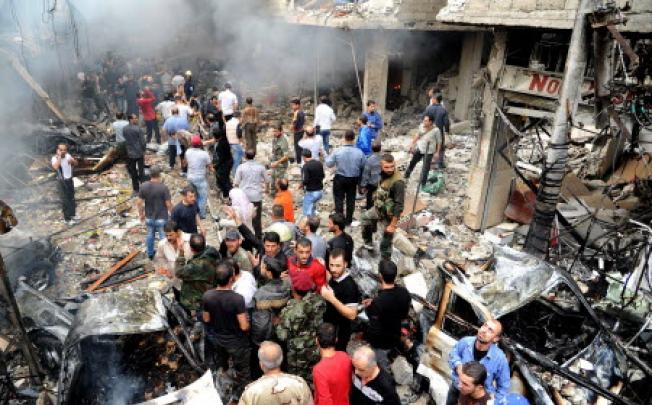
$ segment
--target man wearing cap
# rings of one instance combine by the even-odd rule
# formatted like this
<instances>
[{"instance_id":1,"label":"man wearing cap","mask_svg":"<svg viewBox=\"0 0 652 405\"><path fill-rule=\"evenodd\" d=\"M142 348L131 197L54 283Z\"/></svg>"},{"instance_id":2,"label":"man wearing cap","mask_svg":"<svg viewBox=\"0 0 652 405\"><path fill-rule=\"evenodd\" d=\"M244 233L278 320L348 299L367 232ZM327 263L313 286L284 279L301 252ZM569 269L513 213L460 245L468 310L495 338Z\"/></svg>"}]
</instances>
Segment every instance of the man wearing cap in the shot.
<instances>
[{"instance_id":1,"label":"man wearing cap","mask_svg":"<svg viewBox=\"0 0 652 405\"><path fill-rule=\"evenodd\" d=\"M206 203L208 196L208 183L206 179L207 171L212 170L211 159L208 153L202 149L202 141L199 135L193 135L191 139L191 148L186 152L185 156L188 171L187 175L188 181L197 189L197 203L199 207L201 219L206 217Z\"/></svg>"},{"instance_id":2,"label":"man wearing cap","mask_svg":"<svg viewBox=\"0 0 652 405\"><path fill-rule=\"evenodd\" d=\"M247 271L251 272L253 268L252 259L253 261L253 256L241 247L242 239L240 232L236 229L231 229L226 232L224 239L224 242L226 246L226 257L234 260L242 271Z\"/></svg>"},{"instance_id":3,"label":"man wearing cap","mask_svg":"<svg viewBox=\"0 0 652 405\"><path fill-rule=\"evenodd\" d=\"M326 283L326 269L322 263L312 257L312 244L310 240L306 238L300 238L297 242L295 248L295 255L288 258L288 272L291 278L295 277L298 273L305 273L310 276L318 292Z\"/></svg>"},{"instance_id":4,"label":"man wearing cap","mask_svg":"<svg viewBox=\"0 0 652 405\"><path fill-rule=\"evenodd\" d=\"M289 373L299 375L309 382L311 378L311 369L319 360L319 353L316 341L316 332L322 321L326 308L326 304L320 296L314 293L315 285L308 272L298 272L291 278L292 284L292 297L285 308L280 312L280 321L276 328L277 339L287 344L287 367Z\"/></svg>"}]
</instances>

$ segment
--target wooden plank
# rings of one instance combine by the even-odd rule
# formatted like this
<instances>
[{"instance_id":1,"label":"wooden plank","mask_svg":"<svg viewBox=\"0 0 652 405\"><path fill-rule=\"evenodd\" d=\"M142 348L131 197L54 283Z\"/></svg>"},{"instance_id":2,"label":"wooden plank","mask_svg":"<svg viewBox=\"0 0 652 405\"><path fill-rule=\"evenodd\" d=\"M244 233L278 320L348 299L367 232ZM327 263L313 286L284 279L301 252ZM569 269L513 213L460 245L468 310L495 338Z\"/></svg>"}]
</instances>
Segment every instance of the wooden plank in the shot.
<instances>
[{"instance_id":1,"label":"wooden plank","mask_svg":"<svg viewBox=\"0 0 652 405\"><path fill-rule=\"evenodd\" d=\"M91 286L86 289L86 292L92 292L96 289L110 277L119 269L132 260L132 259L141 252L136 250L131 252L124 258L110 268L107 272L103 273L99 279L94 282Z\"/></svg>"}]
</instances>

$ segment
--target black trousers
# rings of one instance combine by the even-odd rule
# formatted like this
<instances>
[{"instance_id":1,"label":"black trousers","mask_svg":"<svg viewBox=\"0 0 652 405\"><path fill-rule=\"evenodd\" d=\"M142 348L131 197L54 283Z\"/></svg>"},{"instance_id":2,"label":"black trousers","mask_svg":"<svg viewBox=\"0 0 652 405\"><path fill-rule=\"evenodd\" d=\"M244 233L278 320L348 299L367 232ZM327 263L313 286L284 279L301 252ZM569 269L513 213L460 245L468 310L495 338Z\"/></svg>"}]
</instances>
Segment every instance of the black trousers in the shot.
<instances>
[{"instance_id":1,"label":"black trousers","mask_svg":"<svg viewBox=\"0 0 652 405\"><path fill-rule=\"evenodd\" d=\"M128 158L127 167L130 176L132 181L132 187L135 192L139 191L139 187L144 178L144 157L140 157L138 158Z\"/></svg>"},{"instance_id":2,"label":"black trousers","mask_svg":"<svg viewBox=\"0 0 652 405\"><path fill-rule=\"evenodd\" d=\"M423 159L424 155L417 149L414 153L405 173L405 178L408 179L417 163ZM421 184L425 185L430 168L433 156L433 154L426 154L425 157L424 165L422 169L423 174L421 180Z\"/></svg>"},{"instance_id":3,"label":"black trousers","mask_svg":"<svg viewBox=\"0 0 652 405\"><path fill-rule=\"evenodd\" d=\"M366 209L370 209L374 205L373 198L374 194L378 187L377 185L367 185L366 188L367 191L366 196L366 203L365 207Z\"/></svg>"},{"instance_id":4,"label":"black trousers","mask_svg":"<svg viewBox=\"0 0 652 405\"><path fill-rule=\"evenodd\" d=\"M345 214L347 225L350 225L353 219L353 215L355 207L355 203L358 181L359 183L359 177L346 177L336 174L333 183L333 192L335 207L335 211L342 214ZM344 211L344 202L346 199L346 214Z\"/></svg>"},{"instance_id":5,"label":"black trousers","mask_svg":"<svg viewBox=\"0 0 652 405\"><path fill-rule=\"evenodd\" d=\"M158 121L159 120L155 119L153 120L149 120L145 121L146 127L146 135L147 143L151 142L152 136L152 131L154 132L155 138L157 143L160 144L161 142L160 132L159 130Z\"/></svg>"},{"instance_id":6,"label":"black trousers","mask_svg":"<svg viewBox=\"0 0 652 405\"><path fill-rule=\"evenodd\" d=\"M259 241L262 241L262 200L257 202L252 202L256 210L256 214L252 221L252 224L254 228L254 232L256 237Z\"/></svg>"},{"instance_id":7,"label":"black trousers","mask_svg":"<svg viewBox=\"0 0 652 405\"><path fill-rule=\"evenodd\" d=\"M206 346L207 352L205 356L209 363L216 370L221 367L225 371L229 369L229 358L233 363L236 378L238 382L234 387L234 393L238 396L241 394L245 386L251 380L250 361L251 348L248 343L237 347L222 346L215 337L208 334L206 338Z\"/></svg>"},{"instance_id":8,"label":"black trousers","mask_svg":"<svg viewBox=\"0 0 652 405\"><path fill-rule=\"evenodd\" d=\"M452 385L451 385L448 392L446 401L446 405L457 405L460 393L460 392L457 388Z\"/></svg>"},{"instance_id":9,"label":"black trousers","mask_svg":"<svg viewBox=\"0 0 652 405\"><path fill-rule=\"evenodd\" d=\"M58 179L58 185L64 218L67 221L71 220L76 214L76 207L74 187L73 179L72 178L68 179Z\"/></svg>"},{"instance_id":10,"label":"black trousers","mask_svg":"<svg viewBox=\"0 0 652 405\"><path fill-rule=\"evenodd\" d=\"M295 159L296 163L300 164L302 160L302 149L299 145L299 141L303 138L304 133L303 129L302 131L294 132L293 140L294 140Z\"/></svg>"},{"instance_id":11,"label":"black trousers","mask_svg":"<svg viewBox=\"0 0 652 405\"><path fill-rule=\"evenodd\" d=\"M220 165L215 168L216 183L218 187L221 191L224 198L228 198L230 190L232 189L232 184L230 176L230 171L232 166L232 162L228 162Z\"/></svg>"},{"instance_id":12,"label":"black trousers","mask_svg":"<svg viewBox=\"0 0 652 405\"><path fill-rule=\"evenodd\" d=\"M168 151L169 165L170 169L173 169L175 165L176 161L177 153L177 149L176 145L174 145L168 144Z\"/></svg>"}]
</instances>

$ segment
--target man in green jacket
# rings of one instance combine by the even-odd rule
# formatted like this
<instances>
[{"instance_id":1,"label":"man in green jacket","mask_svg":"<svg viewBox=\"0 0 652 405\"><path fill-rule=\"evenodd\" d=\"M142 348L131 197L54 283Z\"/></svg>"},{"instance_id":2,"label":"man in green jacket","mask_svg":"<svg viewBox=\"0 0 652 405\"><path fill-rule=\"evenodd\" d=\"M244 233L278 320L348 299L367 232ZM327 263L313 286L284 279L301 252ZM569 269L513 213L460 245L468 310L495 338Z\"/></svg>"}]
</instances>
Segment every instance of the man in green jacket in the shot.
<instances>
[{"instance_id":1,"label":"man in green jacket","mask_svg":"<svg viewBox=\"0 0 652 405\"><path fill-rule=\"evenodd\" d=\"M184 257L184 253L181 251L176 261L175 268L176 277L182 281L179 299L181 305L189 312L201 312L202 298L204 292L216 286L216 270L218 262L221 258L219 252L214 248L210 246L206 246L206 242L204 236L200 234L192 234L189 243L193 256L188 259Z\"/></svg>"}]
</instances>

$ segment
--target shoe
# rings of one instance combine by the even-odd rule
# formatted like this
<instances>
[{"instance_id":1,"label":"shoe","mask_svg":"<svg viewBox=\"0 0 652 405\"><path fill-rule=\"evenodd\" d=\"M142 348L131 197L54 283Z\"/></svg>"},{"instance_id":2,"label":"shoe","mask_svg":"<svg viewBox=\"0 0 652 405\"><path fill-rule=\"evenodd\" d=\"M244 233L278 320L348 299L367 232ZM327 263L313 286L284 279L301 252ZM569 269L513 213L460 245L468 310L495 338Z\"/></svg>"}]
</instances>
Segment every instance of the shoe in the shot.
<instances>
[{"instance_id":1,"label":"shoe","mask_svg":"<svg viewBox=\"0 0 652 405\"><path fill-rule=\"evenodd\" d=\"M67 221L65 221L68 226L73 226L77 224L77 221L73 220L75 219L71 219Z\"/></svg>"},{"instance_id":2,"label":"shoe","mask_svg":"<svg viewBox=\"0 0 652 405\"><path fill-rule=\"evenodd\" d=\"M133 191L131 195L132 198L137 197L138 197L139 193L139 191Z\"/></svg>"},{"instance_id":3,"label":"shoe","mask_svg":"<svg viewBox=\"0 0 652 405\"><path fill-rule=\"evenodd\" d=\"M185 178L187 175L187 173L182 172L181 171L180 176Z\"/></svg>"},{"instance_id":4,"label":"shoe","mask_svg":"<svg viewBox=\"0 0 652 405\"><path fill-rule=\"evenodd\" d=\"M350 226L352 227L356 227L360 226L360 221L355 220L351 222Z\"/></svg>"}]
</instances>

